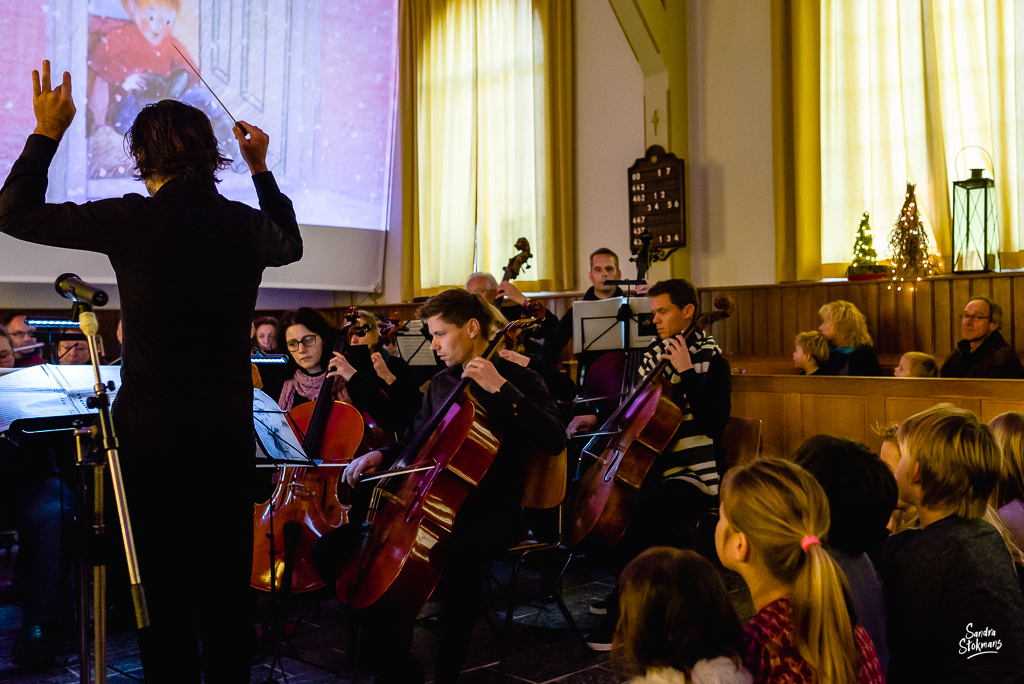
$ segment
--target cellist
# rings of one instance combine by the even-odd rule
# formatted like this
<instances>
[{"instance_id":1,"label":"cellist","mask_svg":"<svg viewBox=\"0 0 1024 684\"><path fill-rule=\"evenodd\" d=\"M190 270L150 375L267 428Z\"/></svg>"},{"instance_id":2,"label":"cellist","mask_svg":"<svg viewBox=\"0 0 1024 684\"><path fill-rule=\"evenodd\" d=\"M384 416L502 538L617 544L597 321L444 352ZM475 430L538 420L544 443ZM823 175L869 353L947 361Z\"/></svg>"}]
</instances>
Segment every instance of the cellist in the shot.
<instances>
[{"instance_id":1,"label":"cellist","mask_svg":"<svg viewBox=\"0 0 1024 684\"><path fill-rule=\"evenodd\" d=\"M664 545L686 548L693 546L696 523L705 512L718 506L719 459L716 446L728 420L731 406L731 378L729 365L713 337L706 331L695 331L684 344L679 336L699 313L699 298L696 288L684 278L659 281L648 290L659 338L645 351L639 369L642 378L665 356L672 362L664 373L672 392L669 397L682 411L684 418L665 451L656 459L638 493L629 514L629 525L615 552L614 563L618 572L632 559L651 546ZM614 593L592 604L590 612L605 616L598 628L586 638L592 650L610 651L618 613L618 594ZM596 416L581 421L585 431L593 429L598 422Z\"/></svg>"},{"instance_id":2,"label":"cellist","mask_svg":"<svg viewBox=\"0 0 1024 684\"><path fill-rule=\"evenodd\" d=\"M491 362L480 357L487 347L495 309L464 289L451 289L434 297L423 306L419 314L431 334L431 347L448 368L435 375L424 398L422 408L398 444L386 450L371 452L354 460L343 476L346 482L355 487L361 475L388 467L464 376L471 379L470 392L503 429L503 437L492 465L479 485L462 506L449 541L443 552L443 572L437 592L441 606L441 634L435 670L436 683L455 682L465 660L472 630L480 611L487 560L520 540L522 487L526 452L531 446L551 455L558 455L565 446L565 427L544 382L536 372L501 358ZM422 670L404 647L390 643L395 652L382 659L376 682L400 682L407 684L422 680ZM364 639L374 639L364 626Z\"/></svg>"}]
</instances>

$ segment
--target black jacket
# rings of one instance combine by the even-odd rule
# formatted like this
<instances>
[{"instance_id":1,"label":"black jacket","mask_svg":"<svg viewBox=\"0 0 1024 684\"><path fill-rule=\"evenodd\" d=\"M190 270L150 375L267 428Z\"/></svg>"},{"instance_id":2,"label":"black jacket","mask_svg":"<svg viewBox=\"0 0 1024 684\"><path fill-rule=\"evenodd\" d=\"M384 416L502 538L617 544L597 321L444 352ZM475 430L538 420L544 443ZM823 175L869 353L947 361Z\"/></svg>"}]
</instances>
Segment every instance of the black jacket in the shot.
<instances>
[{"instance_id":1,"label":"black jacket","mask_svg":"<svg viewBox=\"0 0 1024 684\"><path fill-rule=\"evenodd\" d=\"M881 370L873 348L864 344L852 349L840 347L831 348L829 358L817 371L816 375L827 375L864 376L873 377L881 375Z\"/></svg>"},{"instance_id":2,"label":"black jacket","mask_svg":"<svg viewBox=\"0 0 1024 684\"><path fill-rule=\"evenodd\" d=\"M59 143L43 135L31 135L0 192L0 232L29 242L107 254L116 275L122 307L124 336L122 382L113 411L121 443L154 444L154 438L180 433L184 426L207 439L252 440L252 382L250 362L250 328L263 269L295 262L302 256L302 243L291 202L279 189L270 171L252 177L263 212L220 196L212 179L201 181L168 180L151 198L136 194L79 204L45 204L48 168ZM194 332L189 342L177 346L171 333L176 325L185 325Z\"/></svg>"},{"instance_id":3,"label":"black jacket","mask_svg":"<svg viewBox=\"0 0 1024 684\"><path fill-rule=\"evenodd\" d=\"M1005 340L998 330L986 337L976 350L972 352L968 341L962 340L957 344L957 348L941 366L940 377L963 378L1002 378L1015 379L1024 378L1024 372L1016 352Z\"/></svg>"}]
</instances>

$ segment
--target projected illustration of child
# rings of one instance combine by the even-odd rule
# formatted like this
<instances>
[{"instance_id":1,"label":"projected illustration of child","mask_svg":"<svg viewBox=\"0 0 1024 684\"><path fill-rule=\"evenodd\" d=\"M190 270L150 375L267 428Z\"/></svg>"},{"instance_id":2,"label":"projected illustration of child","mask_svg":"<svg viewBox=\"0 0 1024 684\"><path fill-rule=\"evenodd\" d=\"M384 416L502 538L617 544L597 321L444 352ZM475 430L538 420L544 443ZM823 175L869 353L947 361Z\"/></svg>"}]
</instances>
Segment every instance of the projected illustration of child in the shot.
<instances>
[{"instance_id":1,"label":"projected illustration of child","mask_svg":"<svg viewBox=\"0 0 1024 684\"><path fill-rule=\"evenodd\" d=\"M223 144L234 141L231 131L232 122L189 68L175 47L195 64L188 50L174 35L175 23L182 9L183 0L120 0L129 20L93 16L90 21L90 31L88 61L90 80L88 103L89 175L92 179L129 177L133 169L124 156L123 136L144 106L163 99L175 99L197 107L210 116L218 140ZM198 5L196 0L185 0L185 5Z\"/></svg>"}]
</instances>

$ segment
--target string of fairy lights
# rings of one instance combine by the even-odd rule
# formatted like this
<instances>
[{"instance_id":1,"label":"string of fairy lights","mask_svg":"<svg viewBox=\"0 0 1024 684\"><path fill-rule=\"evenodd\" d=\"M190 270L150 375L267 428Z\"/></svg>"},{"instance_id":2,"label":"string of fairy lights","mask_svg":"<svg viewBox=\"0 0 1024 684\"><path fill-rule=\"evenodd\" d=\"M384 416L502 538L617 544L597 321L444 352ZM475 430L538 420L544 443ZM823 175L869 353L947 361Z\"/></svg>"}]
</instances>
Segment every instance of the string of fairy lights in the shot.
<instances>
[{"instance_id":1,"label":"string of fairy lights","mask_svg":"<svg viewBox=\"0 0 1024 684\"><path fill-rule=\"evenodd\" d=\"M899 292L906 285L909 291L913 291L913 283L941 272L942 263L938 255L932 253L929 235L922 221L916 202L916 184L908 183L903 206L890 234L891 264L890 268L891 280L888 289L892 289L894 285ZM852 269L864 269L877 265L877 254L874 248L869 213L865 211L861 218L854 247Z\"/></svg>"}]
</instances>

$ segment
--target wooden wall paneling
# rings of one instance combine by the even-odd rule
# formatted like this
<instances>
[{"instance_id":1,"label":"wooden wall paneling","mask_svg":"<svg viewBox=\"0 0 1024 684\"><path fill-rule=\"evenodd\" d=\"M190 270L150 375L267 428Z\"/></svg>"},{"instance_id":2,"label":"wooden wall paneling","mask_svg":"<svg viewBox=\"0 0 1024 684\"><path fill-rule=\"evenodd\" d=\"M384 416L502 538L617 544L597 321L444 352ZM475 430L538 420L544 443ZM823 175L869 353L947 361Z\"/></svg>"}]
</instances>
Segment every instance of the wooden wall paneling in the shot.
<instances>
[{"instance_id":1,"label":"wooden wall paneling","mask_svg":"<svg viewBox=\"0 0 1024 684\"><path fill-rule=\"evenodd\" d=\"M1012 326L1006 326L1012 328L1014 341L1024 346L1024 278L1014 278L1012 290L1012 304L1004 307L1004 319L1006 315L1012 316Z\"/></svg>"},{"instance_id":2,"label":"wooden wall paneling","mask_svg":"<svg viewBox=\"0 0 1024 684\"><path fill-rule=\"evenodd\" d=\"M863 396L831 395L809 395L805 394L802 399L801 408L801 421L802 435L804 439L820 432L837 435L864 442L867 437L867 399Z\"/></svg>"},{"instance_id":3,"label":"wooden wall paneling","mask_svg":"<svg viewBox=\"0 0 1024 684\"><path fill-rule=\"evenodd\" d=\"M992 278L987 276L983 277L970 277L970 287L971 297L983 296L991 298L992 294Z\"/></svg>"},{"instance_id":4,"label":"wooden wall paneling","mask_svg":"<svg viewBox=\"0 0 1024 684\"><path fill-rule=\"evenodd\" d=\"M1002 307L1003 311L1004 321L1013 314L1013 306L1012 291L1013 287L1012 280L1008 277L992 278L991 299ZM1001 332L1011 346L1015 346L1015 339L1013 326L1008 326Z\"/></svg>"},{"instance_id":5,"label":"wooden wall paneling","mask_svg":"<svg viewBox=\"0 0 1024 684\"><path fill-rule=\"evenodd\" d=\"M860 288L861 292L860 301L858 307L866 318L869 332L878 345L877 342L880 331L879 304L880 297L879 292L887 287L888 281L876 281L862 284Z\"/></svg>"},{"instance_id":6,"label":"wooden wall paneling","mask_svg":"<svg viewBox=\"0 0 1024 684\"><path fill-rule=\"evenodd\" d=\"M877 334L873 336L875 342L874 346L877 353L895 353L899 352L896 306L897 296L902 291L894 288L881 290L879 296L879 326Z\"/></svg>"},{"instance_id":7,"label":"wooden wall paneling","mask_svg":"<svg viewBox=\"0 0 1024 684\"><path fill-rule=\"evenodd\" d=\"M934 280L932 284L932 303L934 334L934 342L933 353L940 364L948 357L953 347L953 340L954 322L956 327L957 335L956 339L959 339L959 312L953 314L952 295L952 280Z\"/></svg>"},{"instance_id":8,"label":"wooden wall paneling","mask_svg":"<svg viewBox=\"0 0 1024 684\"><path fill-rule=\"evenodd\" d=\"M922 281L915 289L914 307L915 335L916 339L912 350L931 350L934 346L934 335L933 322L934 318L933 285L931 281Z\"/></svg>"},{"instance_id":9,"label":"wooden wall paneling","mask_svg":"<svg viewBox=\"0 0 1024 684\"><path fill-rule=\"evenodd\" d=\"M734 312L730 317L716 323L713 327L711 334L717 340L725 355L738 354L739 335L738 337L739 318L743 315L739 307L739 302L735 302ZM735 297L736 292L716 290L713 294L712 300L722 293ZM708 311L715 310L712 302L708 307Z\"/></svg>"},{"instance_id":10,"label":"wooden wall paneling","mask_svg":"<svg viewBox=\"0 0 1024 684\"><path fill-rule=\"evenodd\" d=\"M782 337L783 345L783 354L792 349L793 341L797 333L802 332L799 319L800 313L800 298L799 291L795 288L781 288L782 302L782 315L783 333Z\"/></svg>"},{"instance_id":11,"label":"wooden wall paneling","mask_svg":"<svg viewBox=\"0 0 1024 684\"><path fill-rule=\"evenodd\" d=\"M822 303L840 300L851 301L851 296L848 287L846 283L828 283L826 291L825 299Z\"/></svg>"},{"instance_id":12,"label":"wooden wall paneling","mask_svg":"<svg viewBox=\"0 0 1024 684\"><path fill-rule=\"evenodd\" d=\"M816 329L820 324L820 319L817 312L822 304L816 304L813 298L813 294L811 288L807 287L800 287L798 290L798 327L800 331L807 331Z\"/></svg>"},{"instance_id":13,"label":"wooden wall paneling","mask_svg":"<svg viewBox=\"0 0 1024 684\"><path fill-rule=\"evenodd\" d=\"M1005 400L991 400L982 398L981 401L981 406L977 415L983 421L987 423L997 416L1007 412L1011 412L1024 413L1024 399L1019 401Z\"/></svg>"},{"instance_id":14,"label":"wooden wall paneling","mask_svg":"<svg viewBox=\"0 0 1024 684\"><path fill-rule=\"evenodd\" d=\"M739 323L738 330L737 353L744 355L752 355L754 351L753 308L753 302L752 289L740 289L733 293L736 303L736 315Z\"/></svg>"},{"instance_id":15,"label":"wooden wall paneling","mask_svg":"<svg viewBox=\"0 0 1024 684\"><path fill-rule=\"evenodd\" d=\"M959 315L970 300L971 294L971 283L972 279L964 278L955 278L951 280L951 300L950 302L953 319L952 323L956 331L954 341L960 339L959 328Z\"/></svg>"},{"instance_id":16,"label":"wooden wall paneling","mask_svg":"<svg viewBox=\"0 0 1024 684\"><path fill-rule=\"evenodd\" d=\"M784 406L777 393L745 392L734 395L731 412L731 416L758 418L762 419L762 449L765 454L780 454L784 451L785 434Z\"/></svg>"},{"instance_id":17,"label":"wooden wall paneling","mask_svg":"<svg viewBox=\"0 0 1024 684\"><path fill-rule=\"evenodd\" d=\"M916 325L915 306L919 282L912 287L897 291L896 298L897 327L898 333L897 337L898 343L896 349L891 351L901 354L913 350L919 349L916 334Z\"/></svg>"},{"instance_id":18,"label":"wooden wall paneling","mask_svg":"<svg viewBox=\"0 0 1024 684\"><path fill-rule=\"evenodd\" d=\"M769 347L768 352L769 356L780 356L786 354L792 343L793 335L787 335L783 319L783 296L784 290L779 288L765 289L768 301L767 310L768 341Z\"/></svg>"},{"instance_id":19,"label":"wooden wall paneling","mask_svg":"<svg viewBox=\"0 0 1024 684\"><path fill-rule=\"evenodd\" d=\"M784 420L785 441L782 450L778 455L785 458L789 458L803 440L801 415L802 411L802 394L795 392L783 393L782 401Z\"/></svg>"},{"instance_id":20,"label":"wooden wall paneling","mask_svg":"<svg viewBox=\"0 0 1024 684\"><path fill-rule=\"evenodd\" d=\"M761 356L769 355L769 339L768 294L766 289L758 288L751 291L751 307L753 350L754 354Z\"/></svg>"}]
</instances>

